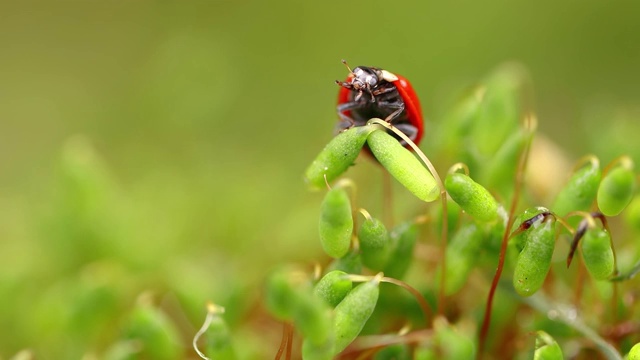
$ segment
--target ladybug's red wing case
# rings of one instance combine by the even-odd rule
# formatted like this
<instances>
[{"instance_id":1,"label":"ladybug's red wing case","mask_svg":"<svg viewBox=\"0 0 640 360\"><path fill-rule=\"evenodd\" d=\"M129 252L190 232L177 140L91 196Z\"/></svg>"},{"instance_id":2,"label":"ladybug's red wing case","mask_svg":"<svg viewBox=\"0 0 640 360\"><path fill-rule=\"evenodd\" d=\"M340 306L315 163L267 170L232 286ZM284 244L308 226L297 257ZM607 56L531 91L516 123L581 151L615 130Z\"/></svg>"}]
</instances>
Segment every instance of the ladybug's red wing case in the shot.
<instances>
[{"instance_id":1,"label":"ladybug's red wing case","mask_svg":"<svg viewBox=\"0 0 640 360\"><path fill-rule=\"evenodd\" d=\"M423 120L421 107L417 95L408 80L402 76L397 74L393 74L399 79L392 83L395 85L404 101L406 113L409 120L417 129L417 133L413 143L419 144L420 141L423 134Z\"/></svg>"}]
</instances>

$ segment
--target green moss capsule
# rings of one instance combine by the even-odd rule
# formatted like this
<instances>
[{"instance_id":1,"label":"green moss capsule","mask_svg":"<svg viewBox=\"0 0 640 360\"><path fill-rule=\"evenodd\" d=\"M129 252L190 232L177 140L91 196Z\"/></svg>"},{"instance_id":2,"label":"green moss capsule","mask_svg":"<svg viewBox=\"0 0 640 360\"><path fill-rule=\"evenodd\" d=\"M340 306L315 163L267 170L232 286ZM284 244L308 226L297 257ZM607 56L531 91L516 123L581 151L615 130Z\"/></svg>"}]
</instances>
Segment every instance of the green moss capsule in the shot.
<instances>
[{"instance_id":1,"label":"green moss capsule","mask_svg":"<svg viewBox=\"0 0 640 360\"><path fill-rule=\"evenodd\" d=\"M214 314L208 328L204 334L204 351L207 356L212 359L229 360L237 359L237 355L233 347L232 342L231 335L228 327L222 316Z\"/></svg>"},{"instance_id":2,"label":"green moss capsule","mask_svg":"<svg viewBox=\"0 0 640 360\"><path fill-rule=\"evenodd\" d=\"M314 288L314 295L324 300L329 306L334 307L352 290L352 281L347 278L347 273L337 270L331 271L321 278Z\"/></svg>"},{"instance_id":3,"label":"green moss capsule","mask_svg":"<svg viewBox=\"0 0 640 360\"><path fill-rule=\"evenodd\" d=\"M595 199L601 178L601 172L599 162L596 158L592 158L589 162L574 172L569 180L556 197L554 202L552 208L558 215L563 216L572 211L584 211L588 210Z\"/></svg>"},{"instance_id":4,"label":"green moss capsule","mask_svg":"<svg viewBox=\"0 0 640 360\"><path fill-rule=\"evenodd\" d=\"M597 191L597 200L600 211L607 216L615 216L622 212L632 199L635 188L635 175L632 170L632 165L620 166L613 169L604 176Z\"/></svg>"},{"instance_id":5,"label":"green moss capsule","mask_svg":"<svg viewBox=\"0 0 640 360\"><path fill-rule=\"evenodd\" d=\"M562 351L558 344L550 335L543 331L538 331L535 345L536 347L534 354L534 360L562 360L564 359Z\"/></svg>"},{"instance_id":6,"label":"green moss capsule","mask_svg":"<svg viewBox=\"0 0 640 360\"><path fill-rule=\"evenodd\" d=\"M377 130L372 132L367 139L367 143L376 159L381 163L390 174L412 193L420 199L427 202L433 201L439 197L439 190L436 182L433 176L420 162L412 153L401 145L399 141L384 131Z\"/></svg>"},{"instance_id":7,"label":"green moss capsule","mask_svg":"<svg viewBox=\"0 0 640 360\"><path fill-rule=\"evenodd\" d=\"M383 270L386 276L398 279L402 279L411 265L415 245L417 241L419 232L419 226L415 223L403 223L392 230L390 236L392 249L388 260Z\"/></svg>"},{"instance_id":8,"label":"green moss capsule","mask_svg":"<svg viewBox=\"0 0 640 360\"><path fill-rule=\"evenodd\" d=\"M267 280L266 295L266 302L267 308L273 315L282 320L293 322L297 330L307 339L317 345L323 344L331 340L332 330L332 323L329 306L320 298L313 295L313 289L306 274L294 268L284 267L273 272Z\"/></svg>"},{"instance_id":9,"label":"green moss capsule","mask_svg":"<svg viewBox=\"0 0 640 360\"><path fill-rule=\"evenodd\" d=\"M480 221L488 222L496 219L498 206L496 201L490 193L482 186L474 181L467 175L460 173L450 173L445 180L445 187L450 196L463 210L476 219Z\"/></svg>"},{"instance_id":10,"label":"green moss capsule","mask_svg":"<svg viewBox=\"0 0 640 360\"><path fill-rule=\"evenodd\" d=\"M130 317L129 322L124 333L124 338L138 341L142 346L142 352L137 354L140 357L152 359L177 359L182 350L180 343L180 334L165 313L148 302L143 298L137 305Z\"/></svg>"},{"instance_id":11,"label":"green moss capsule","mask_svg":"<svg viewBox=\"0 0 640 360\"><path fill-rule=\"evenodd\" d=\"M517 293L523 296L529 296L534 294L542 285L550 269L555 242L555 220L551 217L542 217L531 224L529 228L522 233L523 247L522 251L518 254L514 271L513 285Z\"/></svg>"},{"instance_id":12,"label":"green moss capsule","mask_svg":"<svg viewBox=\"0 0 640 360\"><path fill-rule=\"evenodd\" d=\"M377 277L370 281L359 285L352 290L338 305L334 311L334 331L336 342L334 353L339 353L345 349L359 334L374 310L379 296L379 284L380 280Z\"/></svg>"},{"instance_id":13,"label":"green moss capsule","mask_svg":"<svg viewBox=\"0 0 640 360\"><path fill-rule=\"evenodd\" d=\"M490 158L486 166L482 171L482 182L492 189L499 189L503 191L502 196L507 195L503 192L511 192L513 187L507 185L512 184L521 153L527 144L532 139L534 132L523 127L512 133L501 146L498 150L495 155Z\"/></svg>"},{"instance_id":14,"label":"green moss capsule","mask_svg":"<svg viewBox=\"0 0 640 360\"><path fill-rule=\"evenodd\" d=\"M614 255L611 246L611 241L609 233L606 230L597 228L587 230L581 243L583 258L588 271L595 280L602 280L606 279L612 275L614 270Z\"/></svg>"},{"instance_id":15,"label":"green moss capsule","mask_svg":"<svg viewBox=\"0 0 640 360\"><path fill-rule=\"evenodd\" d=\"M471 271L475 265L479 257L478 255L484 241L484 236L483 231L474 224L468 224L457 231L451 241L450 241L446 250L446 286L445 291L447 295L451 295L457 292L464 286Z\"/></svg>"},{"instance_id":16,"label":"green moss capsule","mask_svg":"<svg viewBox=\"0 0 640 360\"><path fill-rule=\"evenodd\" d=\"M362 259L364 265L373 270L380 271L387 262L390 252L390 240L389 235L383 223L377 219L373 218L367 218L362 224L358 234Z\"/></svg>"},{"instance_id":17,"label":"green moss capsule","mask_svg":"<svg viewBox=\"0 0 640 360\"><path fill-rule=\"evenodd\" d=\"M322 247L329 256L336 258L341 258L348 252L351 242L351 237L353 230L353 220L350 200L346 191L341 188L333 188L327 192L321 205L319 225L319 233Z\"/></svg>"},{"instance_id":18,"label":"green moss capsule","mask_svg":"<svg viewBox=\"0 0 640 360\"><path fill-rule=\"evenodd\" d=\"M322 344L316 344L311 341L307 339L304 339L302 345L302 360L330 360L334 359L334 343L332 339Z\"/></svg>"},{"instance_id":19,"label":"green moss capsule","mask_svg":"<svg viewBox=\"0 0 640 360\"><path fill-rule=\"evenodd\" d=\"M370 132L376 128L372 126L358 126L350 129L339 134L330 141L307 169L305 173L306 180L311 187L320 189L325 187L325 175L327 182L331 182L347 170L353 164L361 150Z\"/></svg>"}]
</instances>

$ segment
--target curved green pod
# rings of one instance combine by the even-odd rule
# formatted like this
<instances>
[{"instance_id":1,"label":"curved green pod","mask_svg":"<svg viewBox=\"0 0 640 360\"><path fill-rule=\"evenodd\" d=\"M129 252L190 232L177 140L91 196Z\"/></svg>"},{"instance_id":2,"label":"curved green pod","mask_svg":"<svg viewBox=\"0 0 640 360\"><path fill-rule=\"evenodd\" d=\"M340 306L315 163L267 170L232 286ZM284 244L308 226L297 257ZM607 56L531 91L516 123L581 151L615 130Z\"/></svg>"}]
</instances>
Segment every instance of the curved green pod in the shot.
<instances>
[{"instance_id":1,"label":"curved green pod","mask_svg":"<svg viewBox=\"0 0 640 360\"><path fill-rule=\"evenodd\" d=\"M457 231L448 245L446 251L446 278L445 291L448 296L456 293L464 286L471 271L479 258L478 254L482 247L484 238L484 233L478 226L472 223L461 228Z\"/></svg>"},{"instance_id":2,"label":"curved green pod","mask_svg":"<svg viewBox=\"0 0 640 360\"><path fill-rule=\"evenodd\" d=\"M380 271L386 264L390 254L390 238L385 226L382 222L375 218L367 218L361 225L358 236L363 264L373 270Z\"/></svg>"},{"instance_id":3,"label":"curved green pod","mask_svg":"<svg viewBox=\"0 0 640 360\"><path fill-rule=\"evenodd\" d=\"M374 156L387 171L406 188L417 197L422 200L428 202L436 200L439 196L440 192L438 186L434 177L420 162L412 153L401 145L399 141L384 131L377 130L370 133L367 139L367 143Z\"/></svg>"},{"instance_id":4,"label":"curved green pod","mask_svg":"<svg viewBox=\"0 0 640 360\"><path fill-rule=\"evenodd\" d=\"M331 182L347 170L354 162L363 147L369 133L373 131L376 127L367 125L355 127L340 133L332 139L318 155L312 163L306 170L305 174L305 178L308 184L313 188L320 189L325 187L327 182Z\"/></svg>"},{"instance_id":5,"label":"curved green pod","mask_svg":"<svg viewBox=\"0 0 640 360\"><path fill-rule=\"evenodd\" d=\"M597 280L602 280L606 279L612 275L614 270L614 256L612 248L610 235L606 230L598 228L588 229L585 234L581 244L582 248L582 255L587 269L593 278Z\"/></svg>"},{"instance_id":6,"label":"curved green pod","mask_svg":"<svg viewBox=\"0 0 640 360\"><path fill-rule=\"evenodd\" d=\"M481 185L477 183L467 175L460 173L450 173L445 180L445 188L453 200L466 212L471 216L480 221L487 222L496 219L497 215L498 204L491 194Z\"/></svg>"},{"instance_id":7,"label":"curved green pod","mask_svg":"<svg viewBox=\"0 0 640 360\"><path fill-rule=\"evenodd\" d=\"M615 216L621 213L630 202L634 194L636 177L631 166L619 166L608 172L603 178L597 192L597 200L600 211L607 216Z\"/></svg>"},{"instance_id":8,"label":"curved green pod","mask_svg":"<svg viewBox=\"0 0 640 360\"><path fill-rule=\"evenodd\" d=\"M322 247L329 256L336 258L340 258L346 255L349 250L351 242L351 236L353 232L353 221L351 204L347 193L345 189L336 187L328 191L321 205L319 225L319 233Z\"/></svg>"},{"instance_id":9,"label":"curved green pod","mask_svg":"<svg viewBox=\"0 0 640 360\"><path fill-rule=\"evenodd\" d=\"M398 279L402 279L411 265L411 261L413 257L414 248L418 238L419 230L418 224L409 221L398 226L391 231L390 236L392 242L390 255L383 271L386 276Z\"/></svg>"},{"instance_id":10,"label":"curved green pod","mask_svg":"<svg viewBox=\"0 0 640 360\"><path fill-rule=\"evenodd\" d=\"M558 215L563 216L572 211L588 211L595 199L598 191L598 186L601 179L601 172L599 162L596 158L593 158L583 166L575 171L569 180L556 197L552 207L553 211Z\"/></svg>"},{"instance_id":11,"label":"curved green pod","mask_svg":"<svg viewBox=\"0 0 640 360\"><path fill-rule=\"evenodd\" d=\"M555 219L551 218L542 218L541 220L533 222L529 228L522 233L523 247L522 251L518 254L514 271L513 284L516 292L522 296L531 296L542 286L547 275L550 269L555 242Z\"/></svg>"},{"instance_id":12,"label":"curved green pod","mask_svg":"<svg viewBox=\"0 0 640 360\"><path fill-rule=\"evenodd\" d=\"M325 276L324 275L314 287L314 295L324 300L329 306L334 307L352 290L352 281L347 278L348 273L338 270L328 272Z\"/></svg>"},{"instance_id":13,"label":"curved green pod","mask_svg":"<svg viewBox=\"0 0 640 360\"><path fill-rule=\"evenodd\" d=\"M333 328L335 336L335 342L334 355L342 352L359 334L374 310L379 296L379 287L380 279L377 277L372 280L361 284L354 288L337 306L334 311L334 324Z\"/></svg>"}]
</instances>

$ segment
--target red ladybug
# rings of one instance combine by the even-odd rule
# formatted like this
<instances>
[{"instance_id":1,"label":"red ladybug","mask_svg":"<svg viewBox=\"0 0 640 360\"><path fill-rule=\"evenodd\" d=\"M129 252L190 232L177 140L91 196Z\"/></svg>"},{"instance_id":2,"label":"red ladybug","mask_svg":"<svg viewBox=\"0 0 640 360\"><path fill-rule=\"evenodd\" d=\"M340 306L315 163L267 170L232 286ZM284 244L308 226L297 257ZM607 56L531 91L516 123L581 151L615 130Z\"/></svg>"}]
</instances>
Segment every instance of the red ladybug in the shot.
<instances>
[{"instance_id":1,"label":"red ladybug","mask_svg":"<svg viewBox=\"0 0 640 360\"><path fill-rule=\"evenodd\" d=\"M416 94L408 80L401 76L382 69L373 67L359 66L351 70L344 59L343 61L350 73L345 82L335 81L341 88L338 95L337 111L340 118L337 128L343 130L356 126L363 126L372 118L380 118L392 124L410 138L414 143L418 144L423 134L423 119L420 105ZM406 148L409 146L402 141Z\"/></svg>"}]
</instances>

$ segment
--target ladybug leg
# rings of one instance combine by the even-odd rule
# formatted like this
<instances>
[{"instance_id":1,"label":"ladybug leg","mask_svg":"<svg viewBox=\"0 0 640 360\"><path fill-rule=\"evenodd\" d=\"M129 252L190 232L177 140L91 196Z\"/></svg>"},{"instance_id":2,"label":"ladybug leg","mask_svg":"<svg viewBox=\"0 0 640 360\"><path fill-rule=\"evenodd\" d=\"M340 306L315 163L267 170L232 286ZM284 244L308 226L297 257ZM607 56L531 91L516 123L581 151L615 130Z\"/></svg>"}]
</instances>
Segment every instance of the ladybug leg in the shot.
<instances>
[{"instance_id":1,"label":"ladybug leg","mask_svg":"<svg viewBox=\"0 0 640 360\"><path fill-rule=\"evenodd\" d=\"M353 102L348 102L337 105L337 112L340 119L340 126L343 130L347 130L351 128L356 125L354 119L344 113L344 112L352 110L362 106L362 104L358 102L352 101Z\"/></svg>"},{"instance_id":2,"label":"ladybug leg","mask_svg":"<svg viewBox=\"0 0 640 360\"><path fill-rule=\"evenodd\" d=\"M405 106L403 102L383 102L378 104L380 105L378 106L384 106L395 110L384 119L385 121L390 123L396 118L405 110Z\"/></svg>"},{"instance_id":3,"label":"ladybug leg","mask_svg":"<svg viewBox=\"0 0 640 360\"><path fill-rule=\"evenodd\" d=\"M407 136L407 137L413 141L416 137L418 132L418 130L414 125L407 123L401 123L399 124L395 124L394 126ZM404 141L400 140L402 145L406 145Z\"/></svg>"}]
</instances>

